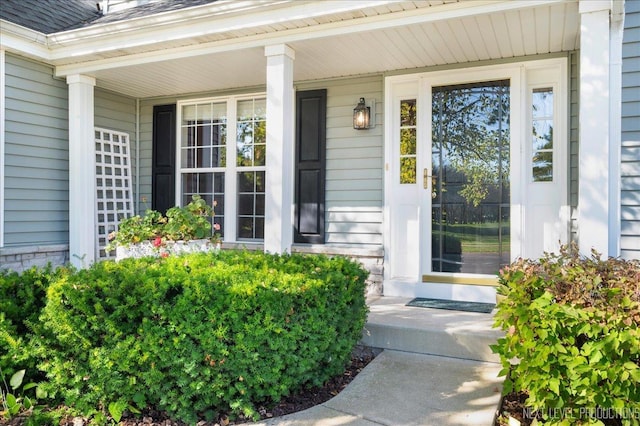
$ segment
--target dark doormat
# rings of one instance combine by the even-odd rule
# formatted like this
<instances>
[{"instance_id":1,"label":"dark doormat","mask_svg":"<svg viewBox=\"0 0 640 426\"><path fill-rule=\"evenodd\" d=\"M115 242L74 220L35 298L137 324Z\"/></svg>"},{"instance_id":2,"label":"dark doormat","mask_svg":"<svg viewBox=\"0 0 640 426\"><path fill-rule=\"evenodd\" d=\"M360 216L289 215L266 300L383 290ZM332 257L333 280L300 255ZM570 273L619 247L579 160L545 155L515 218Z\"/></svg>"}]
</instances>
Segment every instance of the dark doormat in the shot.
<instances>
[{"instance_id":1,"label":"dark doormat","mask_svg":"<svg viewBox=\"0 0 640 426\"><path fill-rule=\"evenodd\" d=\"M483 313L491 313L496 304L488 303L458 301L424 298L415 298L406 304L406 306L429 308L452 310L472 312Z\"/></svg>"}]
</instances>

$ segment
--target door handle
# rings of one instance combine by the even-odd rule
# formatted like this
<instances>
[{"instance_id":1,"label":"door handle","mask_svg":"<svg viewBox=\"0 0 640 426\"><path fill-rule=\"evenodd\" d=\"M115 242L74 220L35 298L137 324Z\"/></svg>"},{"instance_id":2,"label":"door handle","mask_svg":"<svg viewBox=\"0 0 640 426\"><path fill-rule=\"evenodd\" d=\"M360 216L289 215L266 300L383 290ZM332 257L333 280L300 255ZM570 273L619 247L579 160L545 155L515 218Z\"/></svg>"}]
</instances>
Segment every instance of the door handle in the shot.
<instances>
[{"instance_id":1,"label":"door handle","mask_svg":"<svg viewBox=\"0 0 640 426\"><path fill-rule=\"evenodd\" d=\"M423 171L423 187L424 189L428 189L429 187L429 179L432 177L429 169L428 168L424 168Z\"/></svg>"}]
</instances>

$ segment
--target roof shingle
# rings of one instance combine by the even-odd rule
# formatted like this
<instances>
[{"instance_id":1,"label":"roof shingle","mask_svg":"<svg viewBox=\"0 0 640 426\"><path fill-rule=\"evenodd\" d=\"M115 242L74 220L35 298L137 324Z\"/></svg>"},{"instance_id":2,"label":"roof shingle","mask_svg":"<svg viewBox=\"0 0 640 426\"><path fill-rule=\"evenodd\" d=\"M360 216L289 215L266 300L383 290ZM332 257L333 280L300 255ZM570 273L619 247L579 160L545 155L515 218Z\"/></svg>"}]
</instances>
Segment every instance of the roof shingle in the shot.
<instances>
[{"instance_id":1,"label":"roof shingle","mask_svg":"<svg viewBox=\"0 0 640 426\"><path fill-rule=\"evenodd\" d=\"M79 27L91 22L101 16L96 6L96 0L0 0L0 18L31 29L47 34L58 32Z\"/></svg>"},{"instance_id":2,"label":"roof shingle","mask_svg":"<svg viewBox=\"0 0 640 426\"><path fill-rule=\"evenodd\" d=\"M217 0L159 0L104 15L98 9L96 5L100 0L0 0L0 18L43 33L48 34L105 23L122 21L169 11L192 7L214 2Z\"/></svg>"}]
</instances>

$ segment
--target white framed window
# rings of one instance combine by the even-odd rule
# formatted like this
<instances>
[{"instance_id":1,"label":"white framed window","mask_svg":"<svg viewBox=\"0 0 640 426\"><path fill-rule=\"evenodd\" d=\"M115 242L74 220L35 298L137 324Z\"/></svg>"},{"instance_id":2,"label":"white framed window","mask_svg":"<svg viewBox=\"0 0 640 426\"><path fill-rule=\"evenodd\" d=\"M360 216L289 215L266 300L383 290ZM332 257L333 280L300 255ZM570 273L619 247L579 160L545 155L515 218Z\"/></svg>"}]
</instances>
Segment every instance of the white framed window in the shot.
<instances>
[{"instance_id":1,"label":"white framed window","mask_svg":"<svg viewBox=\"0 0 640 426\"><path fill-rule=\"evenodd\" d=\"M194 194L198 194L214 208L215 215L214 222L220 226L220 232L225 241L262 241L264 236L266 149L266 99L263 93L242 96L178 101L178 132L177 155L178 178L176 184L177 204L182 205L188 204Z\"/></svg>"}]
</instances>

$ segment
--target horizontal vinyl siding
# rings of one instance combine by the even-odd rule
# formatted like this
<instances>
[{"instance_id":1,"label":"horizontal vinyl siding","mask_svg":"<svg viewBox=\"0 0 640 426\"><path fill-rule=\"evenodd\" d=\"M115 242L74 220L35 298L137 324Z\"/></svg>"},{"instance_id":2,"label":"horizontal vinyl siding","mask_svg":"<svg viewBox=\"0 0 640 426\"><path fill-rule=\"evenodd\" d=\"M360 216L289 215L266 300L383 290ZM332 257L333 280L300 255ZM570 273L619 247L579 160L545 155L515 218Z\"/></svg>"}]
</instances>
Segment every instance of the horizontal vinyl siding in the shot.
<instances>
[{"instance_id":1,"label":"horizontal vinyl siding","mask_svg":"<svg viewBox=\"0 0 640 426\"><path fill-rule=\"evenodd\" d=\"M111 92L96 88L94 95L94 126L114 131L127 133L129 135L130 161L132 177L132 189L135 193L136 178L136 171L136 100L132 98L127 97Z\"/></svg>"},{"instance_id":2,"label":"horizontal vinyl siding","mask_svg":"<svg viewBox=\"0 0 640 426\"><path fill-rule=\"evenodd\" d=\"M135 99L126 97L110 92L99 89L95 89L95 96L94 104L95 112L95 126L111 130L128 133L131 139L132 146L135 136L136 104Z\"/></svg>"},{"instance_id":3,"label":"horizontal vinyl siding","mask_svg":"<svg viewBox=\"0 0 640 426\"><path fill-rule=\"evenodd\" d=\"M578 168L579 160L579 101L579 79L578 52L572 52L569 57L569 92L569 116L569 202L571 219L570 224L570 240L578 243L578 210L579 172Z\"/></svg>"},{"instance_id":4,"label":"horizontal vinyl siding","mask_svg":"<svg viewBox=\"0 0 640 426\"><path fill-rule=\"evenodd\" d=\"M622 87L622 139L621 162L621 227L620 244L622 257L640 259L640 1L626 1L625 6L625 25L623 43Z\"/></svg>"},{"instance_id":5,"label":"horizontal vinyl siding","mask_svg":"<svg viewBox=\"0 0 640 426\"><path fill-rule=\"evenodd\" d=\"M327 89L327 129L325 226L326 234L326 243L369 246L373 245L382 246L383 170L383 80L382 76L369 76L355 79L336 80L298 85L297 90ZM372 98L376 100L376 127L366 130L354 130L352 120L353 110L361 96L369 102Z\"/></svg>"},{"instance_id":6,"label":"horizontal vinyl siding","mask_svg":"<svg viewBox=\"0 0 640 426\"><path fill-rule=\"evenodd\" d=\"M146 209L150 209L152 205L152 163L153 109L155 105L167 105L177 103L177 98L165 98L159 99L141 101L140 106L140 158L139 193L134 201L137 201L138 213L143 214Z\"/></svg>"},{"instance_id":7,"label":"horizontal vinyl siding","mask_svg":"<svg viewBox=\"0 0 640 426\"><path fill-rule=\"evenodd\" d=\"M6 58L5 138L5 246L34 245L68 243L68 109L67 84L62 80L54 79L52 67L8 54Z\"/></svg>"}]
</instances>

